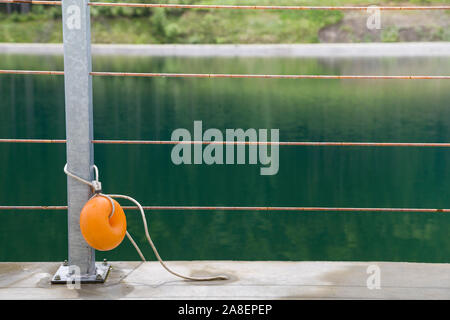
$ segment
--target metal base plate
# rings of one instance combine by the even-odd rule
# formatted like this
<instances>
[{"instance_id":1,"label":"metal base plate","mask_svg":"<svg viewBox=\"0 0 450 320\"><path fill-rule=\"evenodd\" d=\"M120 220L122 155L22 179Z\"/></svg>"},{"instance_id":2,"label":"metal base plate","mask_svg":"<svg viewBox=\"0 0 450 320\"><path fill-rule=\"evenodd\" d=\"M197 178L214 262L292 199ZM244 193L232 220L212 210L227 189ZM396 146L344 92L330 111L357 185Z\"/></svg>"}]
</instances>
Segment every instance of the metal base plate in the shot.
<instances>
[{"instance_id":1,"label":"metal base plate","mask_svg":"<svg viewBox=\"0 0 450 320\"><path fill-rule=\"evenodd\" d=\"M82 284L91 283L104 283L109 273L111 265L108 263L102 262L104 263L95 263L96 269L95 274L91 275L81 275L76 272L77 268L73 266L65 265L66 264L61 265L53 277L51 281L52 284L64 284L77 282Z\"/></svg>"}]
</instances>

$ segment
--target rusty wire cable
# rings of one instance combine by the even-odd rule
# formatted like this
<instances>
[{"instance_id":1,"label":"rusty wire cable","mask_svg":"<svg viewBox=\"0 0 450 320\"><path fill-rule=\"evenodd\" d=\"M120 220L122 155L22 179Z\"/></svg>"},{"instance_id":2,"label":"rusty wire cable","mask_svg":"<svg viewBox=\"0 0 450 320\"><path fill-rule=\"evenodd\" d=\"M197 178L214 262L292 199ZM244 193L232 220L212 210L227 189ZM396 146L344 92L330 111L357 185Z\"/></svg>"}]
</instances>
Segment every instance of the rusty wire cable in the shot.
<instances>
[{"instance_id":1,"label":"rusty wire cable","mask_svg":"<svg viewBox=\"0 0 450 320\"><path fill-rule=\"evenodd\" d=\"M264 211L268 212L270 211L277 212L281 211L290 212L351 212L355 213L360 212L381 213L392 212L399 213L399 212L422 213L450 213L450 209L428 208L366 208L344 207L286 207L264 206L141 206L140 204L137 206L123 206L123 209L128 210L141 210L160 211ZM68 206L0 206L0 210L67 210ZM124 198L134 202L133 200L127 199L130 197L115 195L107 195L105 196ZM80 180L78 180L89 185L92 187L91 183Z\"/></svg>"},{"instance_id":2,"label":"rusty wire cable","mask_svg":"<svg viewBox=\"0 0 450 320\"><path fill-rule=\"evenodd\" d=\"M428 208L367 208L345 207L282 207L260 206L142 206L143 210L154 211L225 211L230 211L235 212L240 211L244 211L289 212L293 213L308 212L347 212L356 213L360 212L381 213L391 212L396 213L408 212L413 213L450 213L450 209ZM67 210L68 206L0 206L0 210L50 210L54 211L63 210ZM138 210L138 206L123 206L122 208L126 210Z\"/></svg>"},{"instance_id":3,"label":"rusty wire cable","mask_svg":"<svg viewBox=\"0 0 450 320\"><path fill-rule=\"evenodd\" d=\"M26 75L64 75L64 71L52 71L32 70L0 70L0 74L7 74Z\"/></svg>"},{"instance_id":4,"label":"rusty wire cable","mask_svg":"<svg viewBox=\"0 0 450 320\"><path fill-rule=\"evenodd\" d=\"M35 70L0 70L0 76L1 74L18 75L56 75L61 76L59 75L64 75L64 71L53 71Z\"/></svg>"},{"instance_id":5,"label":"rusty wire cable","mask_svg":"<svg viewBox=\"0 0 450 320\"><path fill-rule=\"evenodd\" d=\"M259 141L255 142L249 141L190 141L148 140L92 140L92 143L97 144L147 145L167 145L188 144L199 145L197 144L240 145L268 145L291 146L316 146L353 147L425 147L446 148L450 147L450 143L426 143L379 142L317 142L287 141L275 142L269 141L265 142ZM66 143L66 139L0 139L0 143L31 143L54 144L61 144Z\"/></svg>"},{"instance_id":6,"label":"rusty wire cable","mask_svg":"<svg viewBox=\"0 0 450 320\"><path fill-rule=\"evenodd\" d=\"M149 141L141 140L93 140L93 144L120 144L143 145L165 145L188 144L192 144L196 145L201 144L238 145L269 145L292 146L337 146L360 147L450 147L450 143L406 143L384 142L379 143L377 142L306 142L294 141L288 142L284 141L280 142L273 142L269 141L265 142L257 141L259 142L243 141L157 141L147 140Z\"/></svg>"},{"instance_id":7,"label":"rusty wire cable","mask_svg":"<svg viewBox=\"0 0 450 320\"><path fill-rule=\"evenodd\" d=\"M140 73L118 72L91 72L91 76L109 76L132 77L140 77L185 78L241 78L264 79L332 79L351 79L355 80L372 79L382 79L386 80L391 79L427 80L446 79L450 79L450 76L436 76L414 75L401 75L397 76L379 75L296 75L252 74L209 74L187 73Z\"/></svg>"},{"instance_id":8,"label":"rusty wire cable","mask_svg":"<svg viewBox=\"0 0 450 320\"><path fill-rule=\"evenodd\" d=\"M387 11L402 11L437 10L450 10L450 6L287 6L265 5L233 5L195 4L167 4L145 3L123 3L101 2L88 2L88 6L115 7L153 8L191 9L233 9L256 10L295 10L299 11L318 10L345 11L366 11L372 9ZM29 4L52 5L61 5L61 1L26 0L0 0L0 3L13 4Z\"/></svg>"},{"instance_id":9,"label":"rusty wire cable","mask_svg":"<svg viewBox=\"0 0 450 320\"><path fill-rule=\"evenodd\" d=\"M44 5L55 5L60 6L62 3L62 1L53 1L35 0L0 0L0 3L11 4L25 4Z\"/></svg>"},{"instance_id":10,"label":"rusty wire cable","mask_svg":"<svg viewBox=\"0 0 450 320\"><path fill-rule=\"evenodd\" d=\"M119 72L90 72L90 75L95 76L128 77L168 78L226 78L243 79L247 78L252 79L316 79L339 80L366 80L370 79L377 80L450 80L450 76L416 75L290 75L268 74L214 74L192 73L141 73ZM48 71L26 70L0 70L0 74L34 75L64 75L64 71Z\"/></svg>"},{"instance_id":11,"label":"rusty wire cable","mask_svg":"<svg viewBox=\"0 0 450 320\"><path fill-rule=\"evenodd\" d=\"M233 9L256 10L295 10L299 11L318 10L347 11L364 11L369 9L388 10L394 11L403 10L450 10L450 6L375 6L371 7L367 6L278 6L256 5L215 5L199 4L195 5L185 4L159 4L137 3L121 3L99 2L89 2L89 6L99 6L122 7L154 8L199 9Z\"/></svg>"},{"instance_id":12,"label":"rusty wire cable","mask_svg":"<svg viewBox=\"0 0 450 320\"><path fill-rule=\"evenodd\" d=\"M0 143L36 143L49 144L58 143L56 144L62 143L66 143L66 140L64 139L19 139L0 139Z\"/></svg>"}]
</instances>

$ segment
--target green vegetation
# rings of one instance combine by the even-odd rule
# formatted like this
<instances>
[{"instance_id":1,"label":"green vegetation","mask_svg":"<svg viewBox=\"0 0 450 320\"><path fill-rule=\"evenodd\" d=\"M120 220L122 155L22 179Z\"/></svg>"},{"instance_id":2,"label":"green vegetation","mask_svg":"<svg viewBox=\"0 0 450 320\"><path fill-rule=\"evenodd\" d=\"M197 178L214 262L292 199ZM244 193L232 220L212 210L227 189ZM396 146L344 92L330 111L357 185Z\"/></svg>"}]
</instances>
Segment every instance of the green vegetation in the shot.
<instances>
[{"instance_id":1,"label":"green vegetation","mask_svg":"<svg viewBox=\"0 0 450 320\"><path fill-rule=\"evenodd\" d=\"M158 43L280 43L313 43L319 41L319 30L342 21L345 13L337 11L313 11L225 10L141 8L105 7L91 7L93 43L128 43L135 44ZM2 8L0 14L0 42L20 42L57 43L62 41L61 20L61 7L33 5L30 12L25 14L16 12L8 13ZM239 0L165 0L158 3L220 4L301 5L318 5L317 0ZM439 0L435 1L425 0L398 1L376 0L368 1L350 0L322 0L319 5L386 4L429 4L450 3L450 0ZM381 41L399 41L398 31L394 26L382 31ZM449 36L448 29L440 27L433 34L433 40L448 40ZM371 37L365 36L363 41L370 41ZM145 0L131 0L135 2L145 2ZM349 27L342 25L343 30Z\"/></svg>"},{"instance_id":2,"label":"green vegetation","mask_svg":"<svg viewBox=\"0 0 450 320\"><path fill-rule=\"evenodd\" d=\"M399 35L398 28L394 27L389 27L382 31L381 36L382 43L383 42L397 42L399 38Z\"/></svg>"}]
</instances>

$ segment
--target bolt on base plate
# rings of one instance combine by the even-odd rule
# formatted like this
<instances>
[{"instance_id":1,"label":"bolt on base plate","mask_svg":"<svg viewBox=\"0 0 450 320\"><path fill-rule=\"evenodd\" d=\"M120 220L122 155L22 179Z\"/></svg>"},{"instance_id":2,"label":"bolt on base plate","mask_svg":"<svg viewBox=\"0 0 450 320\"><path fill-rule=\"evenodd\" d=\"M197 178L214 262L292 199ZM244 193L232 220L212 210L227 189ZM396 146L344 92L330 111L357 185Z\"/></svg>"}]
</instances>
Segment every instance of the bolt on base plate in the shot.
<instances>
[{"instance_id":1,"label":"bolt on base plate","mask_svg":"<svg viewBox=\"0 0 450 320\"><path fill-rule=\"evenodd\" d=\"M73 283L77 282L82 284L93 283L104 283L109 273L111 267L110 263L101 262L103 263L95 263L96 268L95 274L89 275L81 275L76 273L77 267L75 266L70 266L66 263L60 266L56 273L52 278L51 283L54 284L62 284Z\"/></svg>"}]
</instances>

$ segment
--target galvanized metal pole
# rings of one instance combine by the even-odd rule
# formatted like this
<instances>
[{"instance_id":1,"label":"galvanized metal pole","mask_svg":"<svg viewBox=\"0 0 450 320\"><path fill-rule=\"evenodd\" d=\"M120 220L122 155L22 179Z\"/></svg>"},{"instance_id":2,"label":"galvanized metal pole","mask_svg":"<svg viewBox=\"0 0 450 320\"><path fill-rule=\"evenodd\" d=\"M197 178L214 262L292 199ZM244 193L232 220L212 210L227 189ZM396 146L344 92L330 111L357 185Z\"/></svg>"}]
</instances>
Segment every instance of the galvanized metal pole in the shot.
<instances>
[{"instance_id":1,"label":"galvanized metal pole","mask_svg":"<svg viewBox=\"0 0 450 320\"><path fill-rule=\"evenodd\" d=\"M62 7L64 52L65 108L66 115L67 167L69 171L89 181L93 181L93 173L94 155L92 142L93 138L92 82L91 74L90 14L88 0L62 0ZM67 180L68 202L68 246L69 260L55 275L53 281L55 283L66 281L68 272L79 275L77 279L81 282L102 282L106 276L95 264L95 250L87 244L81 233L79 219L82 208L92 195L90 187L68 176Z\"/></svg>"}]
</instances>

